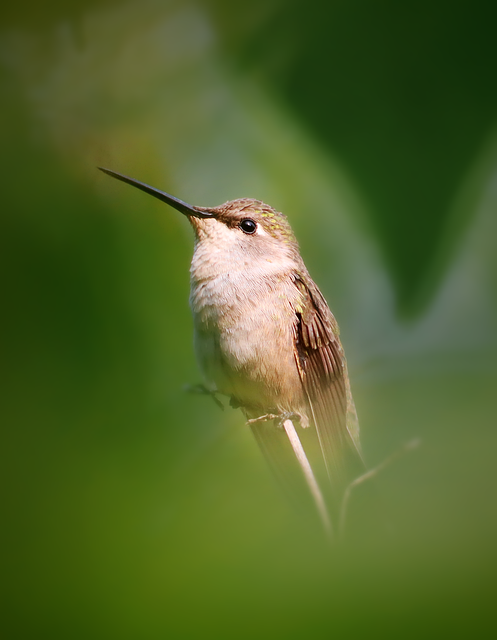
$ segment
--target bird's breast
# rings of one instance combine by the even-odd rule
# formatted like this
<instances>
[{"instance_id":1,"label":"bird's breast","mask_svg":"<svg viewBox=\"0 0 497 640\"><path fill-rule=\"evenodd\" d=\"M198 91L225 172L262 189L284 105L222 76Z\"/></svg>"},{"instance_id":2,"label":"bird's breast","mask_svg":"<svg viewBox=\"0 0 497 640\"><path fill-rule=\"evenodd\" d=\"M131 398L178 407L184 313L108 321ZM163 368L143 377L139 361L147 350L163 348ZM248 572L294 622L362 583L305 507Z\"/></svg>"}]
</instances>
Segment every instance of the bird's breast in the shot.
<instances>
[{"instance_id":1,"label":"bird's breast","mask_svg":"<svg viewBox=\"0 0 497 640\"><path fill-rule=\"evenodd\" d=\"M289 272L272 273L264 270L264 265L257 265L244 269L233 267L231 271L219 274L198 272L192 262L190 302L194 318L196 355L207 381L223 393L234 396L246 405L255 404L262 407L275 406L276 398L286 397L291 393L300 393L301 386L295 362L294 347L295 328L297 320L295 309L299 302L300 293L294 285Z\"/></svg>"}]
</instances>

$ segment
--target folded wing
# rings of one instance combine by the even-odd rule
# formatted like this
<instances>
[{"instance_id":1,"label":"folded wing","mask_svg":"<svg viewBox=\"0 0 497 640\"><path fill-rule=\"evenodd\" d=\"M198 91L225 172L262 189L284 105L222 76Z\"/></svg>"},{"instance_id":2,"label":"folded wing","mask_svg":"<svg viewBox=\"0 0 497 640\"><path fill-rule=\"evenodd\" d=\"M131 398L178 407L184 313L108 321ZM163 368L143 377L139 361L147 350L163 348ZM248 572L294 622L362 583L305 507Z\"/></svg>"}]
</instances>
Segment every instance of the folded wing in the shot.
<instances>
[{"instance_id":1,"label":"folded wing","mask_svg":"<svg viewBox=\"0 0 497 640\"><path fill-rule=\"evenodd\" d=\"M315 426L330 479L339 483L343 478L344 465L351 454L355 458L361 458L357 420L348 381L347 368L342 346L340 342L338 325L323 296L308 274L299 274L294 276L295 286L301 291L303 300L301 308L296 310L298 320L295 331L295 357L310 410L310 417Z\"/></svg>"}]
</instances>

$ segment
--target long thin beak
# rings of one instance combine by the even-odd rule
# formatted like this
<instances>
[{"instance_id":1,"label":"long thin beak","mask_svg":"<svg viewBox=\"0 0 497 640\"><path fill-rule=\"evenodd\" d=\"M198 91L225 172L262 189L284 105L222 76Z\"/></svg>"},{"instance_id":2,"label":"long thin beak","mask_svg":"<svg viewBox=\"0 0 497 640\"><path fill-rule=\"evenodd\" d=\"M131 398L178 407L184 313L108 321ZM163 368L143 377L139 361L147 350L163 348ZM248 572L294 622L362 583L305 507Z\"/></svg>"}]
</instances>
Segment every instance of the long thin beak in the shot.
<instances>
[{"instance_id":1,"label":"long thin beak","mask_svg":"<svg viewBox=\"0 0 497 640\"><path fill-rule=\"evenodd\" d=\"M168 204L185 215L200 218L204 218L215 217L214 214L197 208L169 194L152 187L147 184L106 168L98 167L99 170L117 179L133 186Z\"/></svg>"}]
</instances>

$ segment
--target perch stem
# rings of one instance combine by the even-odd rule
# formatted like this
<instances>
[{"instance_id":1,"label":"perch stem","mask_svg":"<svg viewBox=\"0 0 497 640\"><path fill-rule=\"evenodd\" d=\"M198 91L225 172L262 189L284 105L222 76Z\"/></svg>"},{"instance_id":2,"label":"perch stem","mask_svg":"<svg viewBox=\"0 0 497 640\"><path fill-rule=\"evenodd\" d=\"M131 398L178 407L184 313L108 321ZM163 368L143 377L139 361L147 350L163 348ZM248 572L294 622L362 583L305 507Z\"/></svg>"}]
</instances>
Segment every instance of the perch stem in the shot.
<instances>
[{"instance_id":1,"label":"perch stem","mask_svg":"<svg viewBox=\"0 0 497 640\"><path fill-rule=\"evenodd\" d=\"M333 533L332 524L325 504L324 499L311 467L294 426L292 420L286 419L283 423L283 427L288 437L294 452L302 470L307 484L315 503L318 512L326 532L331 539Z\"/></svg>"}]
</instances>

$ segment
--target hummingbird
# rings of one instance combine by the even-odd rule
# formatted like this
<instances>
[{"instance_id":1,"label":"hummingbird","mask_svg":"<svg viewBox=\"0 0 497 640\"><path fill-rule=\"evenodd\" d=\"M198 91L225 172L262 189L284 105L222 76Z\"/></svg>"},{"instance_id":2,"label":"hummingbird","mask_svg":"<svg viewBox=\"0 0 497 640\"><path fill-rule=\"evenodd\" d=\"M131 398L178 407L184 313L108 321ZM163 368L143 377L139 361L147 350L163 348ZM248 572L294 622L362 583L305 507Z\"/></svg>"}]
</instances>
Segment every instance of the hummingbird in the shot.
<instances>
[{"instance_id":1,"label":"hummingbird","mask_svg":"<svg viewBox=\"0 0 497 640\"><path fill-rule=\"evenodd\" d=\"M144 183L106 168L98 167L104 173L135 187L166 203L186 216L193 228L195 240L190 272L191 280L190 304L193 315L195 353L209 391L227 396L232 406L241 408L261 449L278 475L284 476L289 454L297 458L324 519L329 523L322 495L301 443L303 432L312 432L316 437L330 483L337 491L344 486L344 467L351 458L362 465L357 414L351 392L344 351L340 341L338 324L322 294L310 276L301 256L296 238L285 215L259 200L248 198L235 199L215 207L194 206ZM295 421L300 427L300 438L292 425Z\"/></svg>"}]
</instances>

